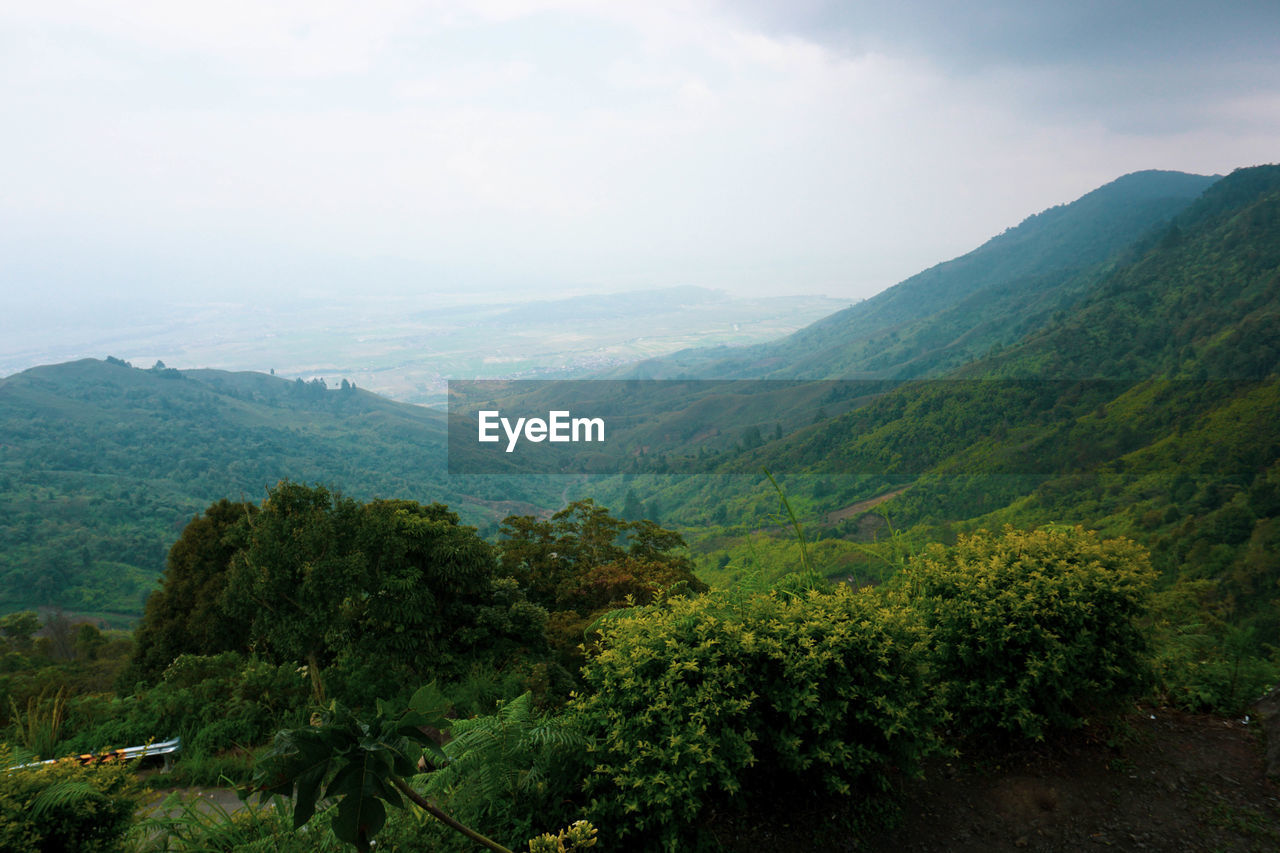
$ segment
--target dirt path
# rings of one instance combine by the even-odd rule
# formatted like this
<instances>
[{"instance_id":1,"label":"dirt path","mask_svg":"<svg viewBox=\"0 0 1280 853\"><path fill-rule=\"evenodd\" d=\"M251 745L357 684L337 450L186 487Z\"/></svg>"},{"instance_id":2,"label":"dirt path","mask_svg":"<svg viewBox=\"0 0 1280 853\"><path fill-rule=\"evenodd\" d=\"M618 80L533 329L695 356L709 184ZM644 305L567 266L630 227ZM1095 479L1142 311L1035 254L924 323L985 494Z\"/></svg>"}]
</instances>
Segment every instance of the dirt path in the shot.
<instances>
[{"instance_id":1,"label":"dirt path","mask_svg":"<svg viewBox=\"0 0 1280 853\"><path fill-rule=\"evenodd\" d=\"M194 804L197 809L206 814L224 813L231 814L243 808L244 804L237 795L235 789L218 787L192 787L155 790L151 792L138 813L143 816L154 816L173 817L183 813L185 809L176 805L165 807L165 800L172 794L179 794L183 800Z\"/></svg>"},{"instance_id":2,"label":"dirt path","mask_svg":"<svg viewBox=\"0 0 1280 853\"><path fill-rule=\"evenodd\" d=\"M860 514L905 492L911 486L904 486L897 489L828 513L826 520L831 524Z\"/></svg>"}]
</instances>

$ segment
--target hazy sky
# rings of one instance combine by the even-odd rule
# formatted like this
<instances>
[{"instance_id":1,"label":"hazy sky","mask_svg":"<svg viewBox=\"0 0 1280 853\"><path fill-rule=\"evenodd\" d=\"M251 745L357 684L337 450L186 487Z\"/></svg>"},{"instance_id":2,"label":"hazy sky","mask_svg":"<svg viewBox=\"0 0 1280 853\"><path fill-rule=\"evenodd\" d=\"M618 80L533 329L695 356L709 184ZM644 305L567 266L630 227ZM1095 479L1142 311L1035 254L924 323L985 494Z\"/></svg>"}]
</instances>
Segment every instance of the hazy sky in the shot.
<instances>
[{"instance_id":1,"label":"hazy sky","mask_svg":"<svg viewBox=\"0 0 1280 853\"><path fill-rule=\"evenodd\" d=\"M666 0L426 2L48 0L4 3L0 19L0 283L9 301L57 310L73 298L194 299L432 291L551 293L694 284L752 293L820 293L862 297L972 247L1036 211L1073 199L1121 174L1151 167L1213 174L1280 158L1280 2L1080 2L897 0L890 2L670 2Z\"/></svg>"}]
</instances>

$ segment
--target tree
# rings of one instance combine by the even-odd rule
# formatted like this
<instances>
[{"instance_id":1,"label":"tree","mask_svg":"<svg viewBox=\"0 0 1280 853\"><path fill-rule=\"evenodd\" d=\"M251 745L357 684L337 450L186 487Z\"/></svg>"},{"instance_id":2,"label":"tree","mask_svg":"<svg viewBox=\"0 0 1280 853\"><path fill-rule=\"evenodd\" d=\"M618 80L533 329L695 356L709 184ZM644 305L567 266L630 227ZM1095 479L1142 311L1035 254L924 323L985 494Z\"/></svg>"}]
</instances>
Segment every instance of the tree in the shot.
<instances>
[{"instance_id":1,"label":"tree","mask_svg":"<svg viewBox=\"0 0 1280 853\"><path fill-rule=\"evenodd\" d=\"M541 646L545 614L513 589L502 589L491 547L444 505L380 499L364 505L318 486L310 487L284 481L275 487L250 523L245 544L233 556L223 600L226 611L248 624L247 635L254 651L276 663L306 663L317 697L324 694L321 672L339 663L350 694L361 700L393 690L411 676L453 674L476 657Z\"/></svg>"},{"instance_id":2,"label":"tree","mask_svg":"<svg viewBox=\"0 0 1280 853\"><path fill-rule=\"evenodd\" d=\"M585 628L601 613L629 605L650 603L667 590L678 587L691 592L704 592L708 587L693 575L691 560L677 552L686 545L680 535L648 520L627 522L612 517L606 509L587 499L573 502L546 521L529 516L511 516L503 521L498 551L501 570L516 578L526 589L531 600L549 610L548 642L557 650L563 663L575 664L581 661L577 648Z\"/></svg>"},{"instance_id":3,"label":"tree","mask_svg":"<svg viewBox=\"0 0 1280 853\"><path fill-rule=\"evenodd\" d=\"M398 662L419 675L453 669L454 659L462 653L473 660L478 652L496 653L513 645L541 645L544 614L536 608L531 611L521 594L510 600L499 594L494 575L496 564L492 548L443 504L424 505L408 500L381 500L361 508L357 546L369 565L362 596L345 602L345 622L351 626L351 634L341 639L348 654L361 659Z\"/></svg>"},{"instance_id":4,"label":"tree","mask_svg":"<svg viewBox=\"0 0 1280 853\"><path fill-rule=\"evenodd\" d=\"M79 660L95 660L107 640L98 627L90 623L80 623L75 633L74 643L75 657Z\"/></svg>"},{"instance_id":5,"label":"tree","mask_svg":"<svg viewBox=\"0 0 1280 853\"><path fill-rule=\"evenodd\" d=\"M644 516L644 511L643 504L639 499L633 489L628 489L624 501L622 513L622 517L629 521L636 521L641 520Z\"/></svg>"},{"instance_id":6,"label":"tree","mask_svg":"<svg viewBox=\"0 0 1280 853\"><path fill-rule=\"evenodd\" d=\"M314 487L283 481L273 488L250 524L246 544L233 555L222 600L227 612L249 626L248 636L253 649L275 662L294 661L307 663L318 696L323 694L320 669L331 662L341 637L351 630L349 602L359 602L367 590L368 561L356 547L360 507L355 501L320 486Z\"/></svg>"},{"instance_id":7,"label":"tree","mask_svg":"<svg viewBox=\"0 0 1280 853\"><path fill-rule=\"evenodd\" d=\"M34 634L40 630L40 621L37 613L33 611L22 611L0 617L0 633L14 650L23 653L29 652L32 647Z\"/></svg>"},{"instance_id":8,"label":"tree","mask_svg":"<svg viewBox=\"0 0 1280 853\"><path fill-rule=\"evenodd\" d=\"M222 605L231 559L246 542L250 523L258 508L250 504L222 499L190 521L169 552L161 588L148 596L142 621L137 631L134 657L121 682L130 686L138 681L153 683L175 658L182 654L215 654L226 651L245 651L250 620L229 614Z\"/></svg>"},{"instance_id":9,"label":"tree","mask_svg":"<svg viewBox=\"0 0 1280 853\"><path fill-rule=\"evenodd\" d=\"M72 660L75 656L74 627L70 619L59 609L50 615L46 620L44 627L44 640L50 656L62 660Z\"/></svg>"}]
</instances>

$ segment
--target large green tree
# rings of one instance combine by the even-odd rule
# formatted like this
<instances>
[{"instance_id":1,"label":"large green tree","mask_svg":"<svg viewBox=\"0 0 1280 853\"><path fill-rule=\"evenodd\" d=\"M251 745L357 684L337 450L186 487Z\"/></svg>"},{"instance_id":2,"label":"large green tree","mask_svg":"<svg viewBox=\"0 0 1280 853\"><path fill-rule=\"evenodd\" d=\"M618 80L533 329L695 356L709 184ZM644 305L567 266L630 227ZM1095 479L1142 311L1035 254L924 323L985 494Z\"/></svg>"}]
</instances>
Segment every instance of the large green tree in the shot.
<instances>
[{"instance_id":1,"label":"large green tree","mask_svg":"<svg viewBox=\"0 0 1280 853\"><path fill-rule=\"evenodd\" d=\"M426 505L404 500L379 500L362 507L358 547L367 561L366 587L361 597L344 600L343 625L350 632L340 640L349 663L401 661L420 677L454 670L466 659L500 656L520 648L536 651L542 646L546 615L541 608L530 605L513 581L495 577L496 561L491 547L442 503Z\"/></svg>"},{"instance_id":2,"label":"large green tree","mask_svg":"<svg viewBox=\"0 0 1280 853\"><path fill-rule=\"evenodd\" d=\"M691 561L682 553L685 543L681 536L650 521L622 521L589 498L573 502L548 519L513 515L503 521L498 549L501 571L516 578L527 591L530 599L549 610L547 640L566 666L575 667L584 661L580 649L585 629L602 613L627 606L649 604L670 589L703 592L708 587L693 574Z\"/></svg>"},{"instance_id":3,"label":"large green tree","mask_svg":"<svg viewBox=\"0 0 1280 853\"><path fill-rule=\"evenodd\" d=\"M220 605L231 559L244 545L257 508L249 503L233 502L223 499L213 504L189 523L169 552L161 587L149 596L142 621L137 631L134 657L123 678L126 683L154 681L175 658L182 654L215 654L222 651L245 651L249 619L230 616Z\"/></svg>"},{"instance_id":4,"label":"large green tree","mask_svg":"<svg viewBox=\"0 0 1280 853\"><path fill-rule=\"evenodd\" d=\"M344 600L361 598L367 587L367 561L357 547L360 504L328 490L284 481L271 490L251 525L245 546L233 556L223 601L226 612L248 624L251 649L271 660L307 662L314 674L332 659L332 649L349 626Z\"/></svg>"},{"instance_id":5,"label":"large green tree","mask_svg":"<svg viewBox=\"0 0 1280 853\"><path fill-rule=\"evenodd\" d=\"M650 521L626 521L613 517L607 508L599 506L590 498L573 502L546 520L530 516L511 516L503 521L498 549L501 571L514 577L525 587L532 600L552 610L572 609L581 598L582 587L605 566L625 564L628 572L637 572L635 589L627 590L650 599L656 590L644 590L648 574L668 585L682 581L698 591L707 589L692 573L692 562L681 552L685 545L681 536Z\"/></svg>"},{"instance_id":6,"label":"large green tree","mask_svg":"<svg viewBox=\"0 0 1280 853\"><path fill-rule=\"evenodd\" d=\"M454 675L466 662L521 647L536 651L541 644L546 613L527 602L513 581L495 577L496 562L490 546L443 504L424 505L407 500L375 500L365 505L318 486L312 487L285 481L273 488L250 524L244 545L233 555L222 601L225 611L246 624L251 651L272 661L306 663L320 693L320 673L337 664L349 694L384 693L411 677Z\"/></svg>"}]
</instances>

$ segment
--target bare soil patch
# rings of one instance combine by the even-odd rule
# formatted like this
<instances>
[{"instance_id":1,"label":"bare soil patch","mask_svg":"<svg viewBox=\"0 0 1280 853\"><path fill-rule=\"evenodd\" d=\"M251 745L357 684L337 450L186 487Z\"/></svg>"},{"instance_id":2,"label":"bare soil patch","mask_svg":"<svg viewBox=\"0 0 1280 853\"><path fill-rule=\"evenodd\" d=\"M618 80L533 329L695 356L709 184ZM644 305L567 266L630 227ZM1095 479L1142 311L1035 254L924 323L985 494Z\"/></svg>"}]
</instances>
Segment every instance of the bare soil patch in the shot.
<instances>
[{"instance_id":1,"label":"bare soil patch","mask_svg":"<svg viewBox=\"0 0 1280 853\"><path fill-rule=\"evenodd\" d=\"M848 805L812 797L765 815L709 816L708 825L726 850L867 851L906 853L913 851L1051 851L1061 853L1107 848L1129 851L1256 851L1270 853L1280 849L1280 786L1265 776L1261 733L1256 722L1189 714L1166 708L1144 708L1107 727L1095 727L1050 743L1010 750L979 746L953 759L931 762L923 780L903 780L899 789L901 808L896 827L872 832L855 829Z\"/></svg>"},{"instance_id":2,"label":"bare soil patch","mask_svg":"<svg viewBox=\"0 0 1280 853\"><path fill-rule=\"evenodd\" d=\"M827 518L827 523L833 523L856 516L905 492L910 486L904 486L895 490L850 505L828 513Z\"/></svg>"}]
</instances>

